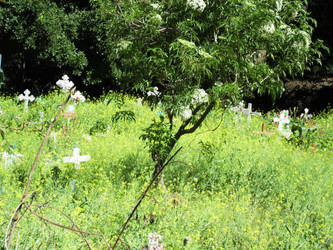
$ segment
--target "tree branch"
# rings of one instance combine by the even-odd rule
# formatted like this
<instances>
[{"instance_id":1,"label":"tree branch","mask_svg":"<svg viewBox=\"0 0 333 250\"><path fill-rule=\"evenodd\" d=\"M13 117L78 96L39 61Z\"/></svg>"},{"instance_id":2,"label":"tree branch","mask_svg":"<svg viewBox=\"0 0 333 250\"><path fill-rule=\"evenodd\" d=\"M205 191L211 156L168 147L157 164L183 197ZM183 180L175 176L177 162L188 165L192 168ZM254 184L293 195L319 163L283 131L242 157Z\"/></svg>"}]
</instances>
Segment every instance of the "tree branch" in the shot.
<instances>
[{"instance_id":1,"label":"tree branch","mask_svg":"<svg viewBox=\"0 0 333 250\"><path fill-rule=\"evenodd\" d=\"M215 104L215 102L211 102L206 108L206 109L199 119L196 122L191 128L187 129L184 128L188 125L192 118L191 118L184 123L179 129L175 136L175 139L178 140L182 135L195 132L195 131L201 124L213 108ZM201 105L197 107L193 113L194 116L200 109Z\"/></svg>"}]
</instances>

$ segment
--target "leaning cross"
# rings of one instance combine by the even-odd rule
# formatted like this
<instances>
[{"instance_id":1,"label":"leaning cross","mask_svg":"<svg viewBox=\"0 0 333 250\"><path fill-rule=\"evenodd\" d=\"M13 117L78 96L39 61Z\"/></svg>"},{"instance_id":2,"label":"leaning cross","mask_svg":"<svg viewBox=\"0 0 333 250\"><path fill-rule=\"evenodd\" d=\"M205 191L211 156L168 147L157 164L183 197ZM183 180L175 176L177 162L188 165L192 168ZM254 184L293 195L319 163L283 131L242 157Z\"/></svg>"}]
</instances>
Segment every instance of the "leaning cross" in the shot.
<instances>
[{"instance_id":1,"label":"leaning cross","mask_svg":"<svg viewBox=\"0 0 333 250\"><path fill-rule=\"evenodd\" d=\"M24 92L24 96L23 94L20 94L18 98L19 98L20 101L23 101L24 99L25 105L25 110L28 110L28 104L29 100L30 102L34 101L35 97L33 95L29 96L30 94L30 92L27 88Z\"/></svg>"},{"instance_id":2,"label":"leaning cross","mask_svg":"<svg viewBox=\"0 0 333 250\"><path fill-rule=\"evenodd\" d=\"M90 156L88 155L80 156L80 149L78 148L74 148L73 151L73 156L71 157L63 157L63 162L66 163L74 163L75 165L75 169L80 169L80 164L81 162L85 162L89 160L90 158Z\"/></svg>"}]
</instances>

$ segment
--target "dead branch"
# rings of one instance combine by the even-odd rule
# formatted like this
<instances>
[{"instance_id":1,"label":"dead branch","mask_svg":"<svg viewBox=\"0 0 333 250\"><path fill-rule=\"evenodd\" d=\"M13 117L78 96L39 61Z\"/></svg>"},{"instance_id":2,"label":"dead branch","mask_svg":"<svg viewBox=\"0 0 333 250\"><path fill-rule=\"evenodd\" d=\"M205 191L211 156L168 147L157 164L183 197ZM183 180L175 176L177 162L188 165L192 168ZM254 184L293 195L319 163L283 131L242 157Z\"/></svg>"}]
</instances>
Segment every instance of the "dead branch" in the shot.
<instances>
[{"instance_id":1,"label":"dead branch","mask_svg":"<svg viewBox=\"0 0 333 250\"><path fill-rule=\"evenodd\" d=\"M39 219L44 221L55 226L75 232L80 234L84 234L98 236L102 238L105 242L109 250L110 249L112 248L110 246L104 235L99 233L95 233L87 232L73 228L57 223L50 220L46 218L45 218L38 214L33 211L30 207L25 204L22 204L27 207L32 214L39 218ZM90 248L91 250L91 247Z\"/></svg>"},{"instance_id":2,"label":"dead branch","mask_svg":"<svg viewBox=\"0 0 333 250\"><path fill-rule=\"evenodd\" d=\"M59 209L58 208L46 205L39 204L35 204L33 205L29 205L32 206L40 208L47 208L52 209L57 211L67 218L72 224L72 228L73 227L81 231L80 229L75 223L70 216L69 216ZM90 245L84 234L80 233L79 233L83 239L84 239L86 243L89 248L89 249L93 249Z\"/></svg>"}]
</instances>

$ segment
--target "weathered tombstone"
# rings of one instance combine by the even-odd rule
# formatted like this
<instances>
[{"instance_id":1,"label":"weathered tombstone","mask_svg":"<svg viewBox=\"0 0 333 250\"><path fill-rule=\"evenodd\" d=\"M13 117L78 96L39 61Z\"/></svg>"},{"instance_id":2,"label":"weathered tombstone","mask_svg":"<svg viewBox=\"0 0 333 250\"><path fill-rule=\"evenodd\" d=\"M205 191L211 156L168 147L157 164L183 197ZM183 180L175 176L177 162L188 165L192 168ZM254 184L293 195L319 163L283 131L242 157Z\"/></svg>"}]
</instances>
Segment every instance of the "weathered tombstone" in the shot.
<instances>
[{"instance_id":1,"label":"weathered tombstone","mask_svg":"<svg viewBox=\"0 0 333 250\"><path fill-rule=\"evenodd\" d=\"M74 148L73 151L73 156L71 157L63 157L63 162L66 163L74 163L75 167L75 169L80 169L80 164L81 162L85 162L89 160L90 158L90 156L88 155L80 156L80 149L78 148Z\"/></svg>"},{"instance_id":2,"label":"weathered tombstone","mask_svg":"<svg viewBox=\"0 0 333 250\"><path fill-rule=\"evenodd\" d=\"M24 96L23 94L20 94L18 98L19 98L20 101L24 101L25 105L24 103L25 107L25 111L29 110L28 109L28 104L30 100L30 102L34 101L35 98L32 94L30 97L30 92L27 88L24 92Z\"/></svg>"}]
</instances>

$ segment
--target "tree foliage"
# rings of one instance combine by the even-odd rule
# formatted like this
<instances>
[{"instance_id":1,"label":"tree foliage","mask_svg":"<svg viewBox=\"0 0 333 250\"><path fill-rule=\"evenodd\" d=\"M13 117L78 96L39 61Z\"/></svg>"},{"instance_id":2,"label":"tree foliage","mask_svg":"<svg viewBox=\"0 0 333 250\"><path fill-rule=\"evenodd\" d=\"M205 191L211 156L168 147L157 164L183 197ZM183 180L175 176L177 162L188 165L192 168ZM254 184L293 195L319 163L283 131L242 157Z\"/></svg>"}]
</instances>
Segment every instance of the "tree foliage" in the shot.
<instances>
[{"instance_id":1,"label":"tree foliage","mask_svg":"<svg viewBox=\"0 0 333 250\"><path fill-rule=\"evenodd\" d=\"M211 1L206 3L202 1L170 0L166 1L128 1L92 0L88 1L9 0L0 4L0 34L1 52L4 56L4 68L11 84L19 82L28 85L35 82L37 88L44 84L50 84L64 72L78 77L84 84L132 91L134 87L142 92L147 91L147 87L158 86L164 90L172 89L178 93L188 93L189 88L201 86L208 89L216 80L225 83L235 83L246 96L254 91L267 92L276 97L283 89L281 78L288 76L295 76L308 68L311 62L318 59L321 42L311 42L314 21L306 11L306 2L299 0L294 1L252 0L243 1L238 0ZM206 5L202 9L195 9L196 4L202 2Z\"/></svg>"}]
</instances>

